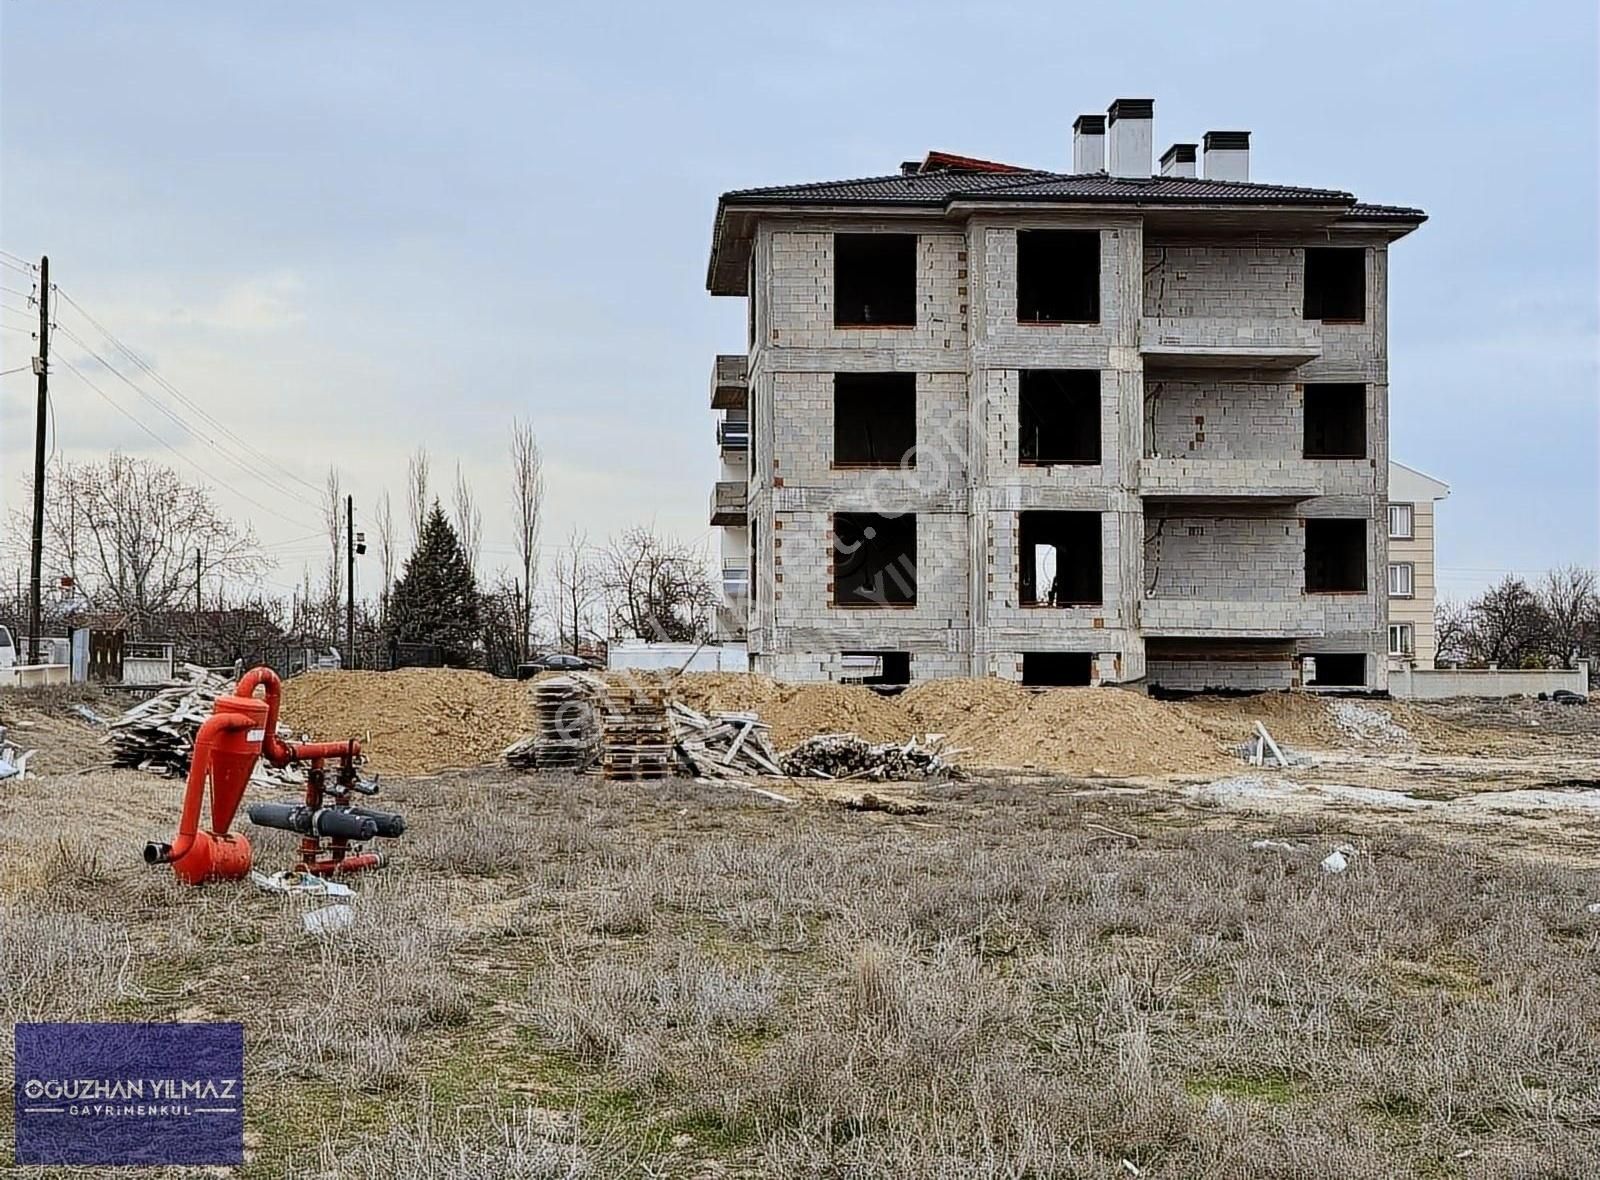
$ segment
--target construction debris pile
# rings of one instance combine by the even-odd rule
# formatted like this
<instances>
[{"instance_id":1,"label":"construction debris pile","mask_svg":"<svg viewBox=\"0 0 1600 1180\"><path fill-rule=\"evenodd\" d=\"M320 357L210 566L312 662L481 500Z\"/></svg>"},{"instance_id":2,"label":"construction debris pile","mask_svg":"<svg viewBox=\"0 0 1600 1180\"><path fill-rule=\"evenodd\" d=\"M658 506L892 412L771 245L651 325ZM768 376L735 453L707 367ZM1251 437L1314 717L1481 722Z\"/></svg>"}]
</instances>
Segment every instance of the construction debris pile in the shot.
<instances>
[{"instance_id":1,"label":"construction debris pile","mask_svg":"<svg viewBox=\"0 0 1600 1180\"><path fill-rule=\"evenodd\" d=\"M22 750L8 742L6 726L0 726L0 780L14 777L20 780L26 776L27 763L35 751L31 750Z\"/></svg>"},{"instance_id":2,"label":"construction debris pile","mask_svg":"<svg viewBox=\"0 0 1600 1180\"><path fill-rule=\"evenodd\" d=\"M1366 705L1354 700L1336 700L1330 702L1329 711L1333 722L1346 737L1358 745L1367 745L1390 749L1403 749L1414 745L1412 734L1393 720L1392 714L1384 709Z\"/></svg>"},{"instance_id":3,"label":"construction debris pile","mask_svg":"<svg viewBox=\"0 0 1600 1180\"><path fill-rule=\"evenodd\" d=\"M784 774L796 778L816 778L834 780L907 781L936 777L953 771L949 761L939 753L937 738L924 743L915 738L902 743L870 743L855 734L826 734L806 739L782 755L779 762Z\"/></svg>"},{"instance_id":4,"label":"construction debris pile","mask_svg":"<svg viewBox=\"0 0 1600 1180\"><path fill-rule=\"evenodd\" d=\"M532 688L536 732L508 746L501 756L508 765L525 770L568 770L576 773L585 770L598 760L600 752L600 729L596 711L605 695L605 684L595 677L580 673L538 680Z\"/></svg>"},{"instance_id":5,"label":"construction debris pile","mask_svg":"<svg viewBox=\"0 0 1600 1180\"><path fill-rule=\"evenodd\" d=\"M769 728L755 711L701 713L677 701L672 701L668 714L678 759L694 776L716 780L741 780L753 777L781 775L778 757L771 745Z\"/></svg>"},{"instance_id":6,"label":"construction debris pile","mask_svg":"<svg viewBox=\"0 0 1600 1180\"><path fill-rule=\"evenodd\" d=\"M112 765L180 777L188 772L195 739L201 724L211 716L218 697L230 692L235 682L197 666L185 664L182 670L188 681L159 691L110 722L105 740L113 746ZM280 782L303 781L297 773L259 764L255 777ZM279 735L290 737L289 731L280 724Z\"/></svg>"},{"instance_id":7,"label":"construction debris pile","mask_svg":"<svg viewBox=\"0 0 1600 1180\"><path fill-rule=\"evenodd\" d=\"M621 782L670 778L673 768L673 743L668 724L666 687L662 684L639 681L606 683L601 735L601 765L604 778Z\"/></svg>"}]
</instances>

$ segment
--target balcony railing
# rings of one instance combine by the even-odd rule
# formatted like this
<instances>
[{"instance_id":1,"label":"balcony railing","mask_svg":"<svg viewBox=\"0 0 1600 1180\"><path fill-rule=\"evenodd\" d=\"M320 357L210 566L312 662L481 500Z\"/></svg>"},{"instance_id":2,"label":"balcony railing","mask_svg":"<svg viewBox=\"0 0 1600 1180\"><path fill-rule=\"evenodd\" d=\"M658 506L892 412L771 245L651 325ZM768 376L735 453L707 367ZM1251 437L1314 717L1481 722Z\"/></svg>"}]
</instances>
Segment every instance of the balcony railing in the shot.
<instances>
[{"instance_id":1,"label":"balcony railing","mask_svg":"<svg viewBox=\"0 0 1600 1180\"><path fill-rule=\"evenodd\" d=\"M748 450L750 441L749 424L746 420L723 419L717 422L716 434L719 447L725 455L730 452L743 452Z\"/></svg>"},{"instance_id":2,"label":"balcony railing","mask_svg":"<svg viewBox=\"0 0 1600 1180\"><path fill-rule=\"evenodd\" d=\"M748 567L743 566L725 567L722 571L722 587L725 596L731 599L742 599L748 595L749 587L749 572Z\"/></svg>"},{"instance_id":3,"label":"balcony railing","mask_svg":"<svg viewBox=\"0 0 1600 1180\"><path fill-rule=\"evenodd\" d=\"M1324 633L1324 613L1319 604L1298 598L1257 601L1223 600L1218 601L1189 598L1150 598L1142 600L1139 609L1140 627L1146 637L1287 639L1316 637Z\"/></svg>"},{"instance_id":4,"label":"balcony railing","mask_svg":"<svg viewBox=\"0 0 1600 1180\"><path fill-rule=\"evenodd\" d=\"M1141 320L1140 345L1147 369L1157 367L1221 367L1292 368L1318 358L1322 352L1320 325L1315 321L1285 319L1145 317Z\"/></svg>"},{"instance_id":5,"label":"balcony railing","mask_svg":"<svg viewBox=\"0 0 1600 1180\"><path fill-rule=\"evenodd\" d=\"M1165 500L1201 499L1212 500L1263 500L1298 501L1322 495L1322 474L1316 464L1299 458L1271 459L1216 459L1144 457L1139 465L1139 492L1148 499Z\"/></svg>"},{"instance_id":6,"label":"balcony railing","mask_svg":"<svg viewBox=\"0 0 1600 1180\"><path fill-rule=\"evenodd\" d=\"M742 526L747 524L747 485L740 481L718 481L715 485L711 496L710 509L710 525L715 526Z\"/></svg>"},{"instance_id":7,"label":"balcony railing","mask_svg":"<svg viewBox=\"0 0 1600 1180\"><path fill-rule=\"evenodd\" d=\"M711 382L711 409L741 409L747 405L748 383L748 357L738 354L720 354L715 357Z\"/></svg>"}]
</instances>

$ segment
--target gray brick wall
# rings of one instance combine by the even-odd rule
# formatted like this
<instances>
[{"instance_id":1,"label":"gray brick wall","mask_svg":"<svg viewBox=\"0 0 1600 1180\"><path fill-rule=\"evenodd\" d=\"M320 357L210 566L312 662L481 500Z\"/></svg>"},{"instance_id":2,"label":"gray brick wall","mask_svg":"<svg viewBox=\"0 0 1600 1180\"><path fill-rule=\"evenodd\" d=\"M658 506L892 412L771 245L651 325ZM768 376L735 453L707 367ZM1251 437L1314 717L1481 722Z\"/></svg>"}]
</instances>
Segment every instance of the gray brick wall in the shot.
<instances>
[{"instance_id":1,"label":"gray brick wall","mask_svg":"<svg viewBox=\"0 0 1600 1180\"><path fill-rule=\"evenodd\" d=\"M1172 681L1174 686L1288 687L1295 651L1383 651L1384 506L1387 462L1386 251L1374 238L1369 244L1367 323L1323 326L1301 320L1304 243L1263 238L1251 244L1147 241L1138 215L986 213L958 224L892 217L773 221L758 228L755 252L758 337L750 353L752 539L759 573L750 642L758 668L791 679L834 679L840 650L910 650L913 679L970 673L1017 677L1024 651L1102 652L1121 678ZM828 531L833 511L917 512L919 595L912 609L847 610L829 605ZM914 471L859 471L832 467L832 377L841 371L916 373L919 458ZM917 327L909 329L836 329L832 323L833 230L917 232ZM1028 510L1099 511L1105 603L1100 608L1024 608L1017 602L1018 513ZM1016 322L1017 230L1042 225L1097 229L1102 243L1099 324L1027 326ZM1101 372L1101 464L1093 466L1023 467L1017 451L1019 372L1026 368L1089 368ZM1305 636L1265 659L1151 659L1147 668L1140 609L1150 591L1214 615L1221 644L1229 627L1286 626ZM1368 460L1307 463L1301 458L1303 383L1316 380L1369 382ZM1303 516L1350 516L1372 519L1367 594L1303 596ZM1174 369L1170 357L1147 375L1140 344L1169 329L1185 340L1314 345L1322 355L1297 369ZM1141 499L1141 464L1148 451L1174 459L1150 468L1167 496L1171 480L1217 495L1276 482L1298 502L1258 503L1244 512L1201 500L1181 509ZM1149 542L1158 517L1169 521L1154 551Z\"/></svg>"}]
</instances>

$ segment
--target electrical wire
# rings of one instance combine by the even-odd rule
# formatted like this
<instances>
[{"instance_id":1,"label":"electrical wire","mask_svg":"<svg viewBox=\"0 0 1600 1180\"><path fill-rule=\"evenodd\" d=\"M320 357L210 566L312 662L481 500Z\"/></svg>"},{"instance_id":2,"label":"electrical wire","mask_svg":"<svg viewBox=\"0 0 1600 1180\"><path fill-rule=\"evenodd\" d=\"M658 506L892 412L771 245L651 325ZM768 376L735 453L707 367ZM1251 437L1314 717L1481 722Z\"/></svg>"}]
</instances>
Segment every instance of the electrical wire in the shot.
<instances>
[{"instance_id":1,"label":"electrical wire","mask_svg":"<svg viewBox=\"0 0 1600 1180\"><path fill-rule=\"evenodd\" d=\"M136 366L180 402L217 430L231 439L261 463L279 472L290 480L300 485L319 498L324 490L304 479L255 447L188 397L169 380L159 373L135 351L123 342L90 313L70 293L53 284L58 305L62 299L94 327L115 348L126 356Z\"/></svg>"},{"instance_id":2,"label":"electrical wire","mask_svg":"<svg viewBox=\"0 0 1600 1180\"><path fill-rule=\"evenodd\" d=\"M86 351L89 355L193 439L211 446L225 458L239 465L247 473L286 497L314 509L318 506L286 487L216 440L203 434L184 418L132 380L69 328L59 327L56 331Z\"/></svg>"},{"instance_id":3,"label":"electrical wire","mask_svg":"<svg viewBox=\"0 0 1600 1180\"><path fill-rule=\"evenodd\" d=\"M147 435L211 481L227 489L245 501L266 512L300 528L312 527L308 522L288 516L250 496L217 476L183 453L118 403L69 361L62 358L59 362L89 388Z\"/></svg>"},{"instance_id":4,"label":"electrical wire","mask_svg":"<svg viewBox=\"0 0 1600 1180\"><path fill-rule=\"evenodd\" d=\"M2 371L0 371L0 377L7 376L31 370L31 365L25 365Z\"/></svg>"}]
</instances>

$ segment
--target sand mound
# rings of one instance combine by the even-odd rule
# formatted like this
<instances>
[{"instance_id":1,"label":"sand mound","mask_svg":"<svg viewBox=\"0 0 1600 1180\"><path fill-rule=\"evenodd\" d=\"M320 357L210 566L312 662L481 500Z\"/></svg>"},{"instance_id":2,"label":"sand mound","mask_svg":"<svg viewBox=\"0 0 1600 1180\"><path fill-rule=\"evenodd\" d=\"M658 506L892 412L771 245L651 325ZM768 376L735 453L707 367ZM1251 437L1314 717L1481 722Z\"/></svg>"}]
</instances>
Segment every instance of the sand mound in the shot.
<instances>
[{"instance_id":1,"label":"sand mound","mask_svg":"<svg viewBox=\"0 0 1600 1180\"><path fill-rule=\"evenodd\" d=\"M772 728L772 741L783 750L812 735L850 731L874 742L903 740L917 731L895 699L882 697L866 688L825 683L809 684L784 684L761 675L732 673L685 674L674 686L672 695L701 712L756 710Z\"/></svg>"},{"instance_id":2,"label":"sand mound","mask_svg":"<svg viewBox=\"0 0 1600 1180\"><path fill-rule=\"evenodd\" d=\"M947 744L965 751L957 760L972 765L1028 767L1074 774L1135 775L1203 771L1223 760L1216 741L1170 705L1119 689L1057 689L1041 692L995 679L950 679L919 684L897 697L882 697L865 688L830 684L786 685L756 674L689 674L679 681L674 694L700 711L755 709L772 726L774 743L782 749L816 733L851 731L872 741L894 741L932 732L946 735Z\"/></svg>"},{"instance_id":3,"label":"sand mound","mask_svg":"<svg viewBox=\"0 0 1600 1180\"><path fill-rule=\"evenodd\" d=\"M470 670L410 668L389 672L347 671L315 671L291 678L284 683L282 718L293 730L323 741L353 736L361 739L372 770L403 775L429 773L446 768L492 763L506 746L531 731L531 705L525 684Z\"/></svg>"},{"instance_id":4,"label":"sand mound","mask_svg":"<svg viewBox=\"0 0 1600 1180\"><path fill-rule=\"evenodd\" d=\"M990 679L935 681L909 689L900 700L916 731L946 733L948 743L966 751L960 761L982 765L1037 768L1071 774L1146 775L1204 771L1224 760L1216 740L1168 705L1127 689L1060 688L1034 692L1014 683Z\"/></svg>"}]
</instances>

